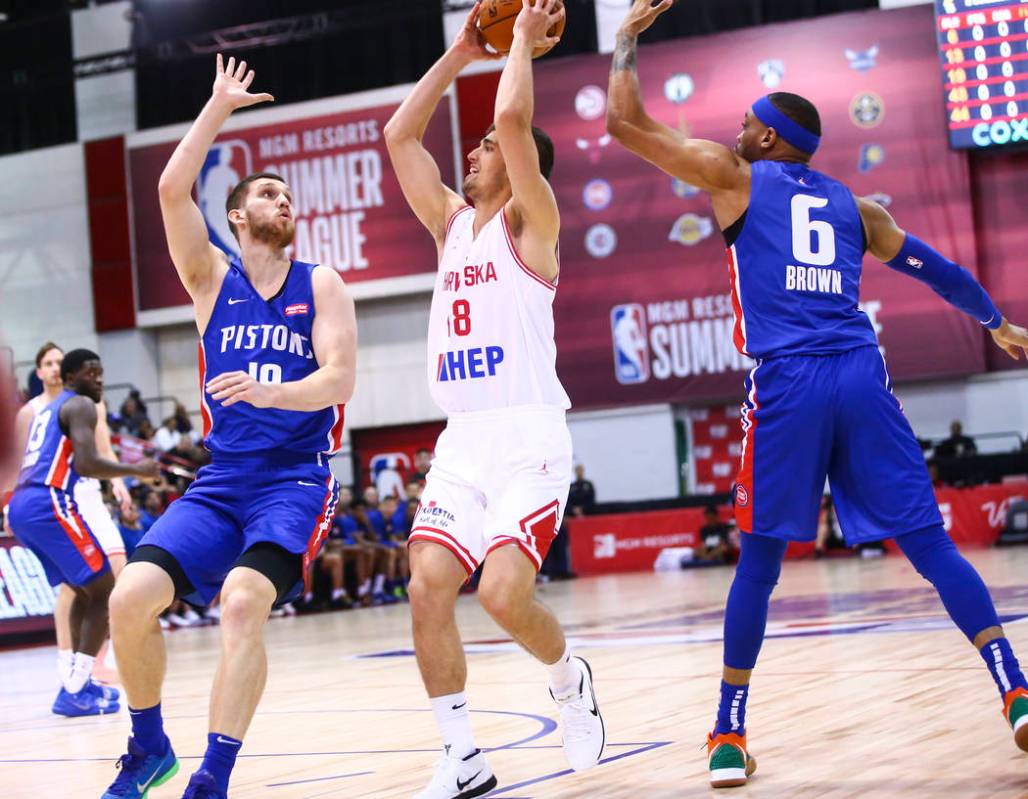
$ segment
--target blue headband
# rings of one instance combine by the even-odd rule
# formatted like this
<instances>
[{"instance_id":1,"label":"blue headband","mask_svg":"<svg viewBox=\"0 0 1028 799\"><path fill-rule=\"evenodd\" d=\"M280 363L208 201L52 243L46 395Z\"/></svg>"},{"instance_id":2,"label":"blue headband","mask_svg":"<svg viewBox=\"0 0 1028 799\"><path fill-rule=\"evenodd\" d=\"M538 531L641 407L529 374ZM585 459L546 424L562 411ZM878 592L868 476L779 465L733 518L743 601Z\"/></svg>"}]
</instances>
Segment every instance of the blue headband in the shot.
<instances>
[{"instance_id":1,"label":"blue headband","mask_svg":"<svg viewBox=\"0 0 1028 799\"><path fill-rule=\"evenodd\" d=\"M809 155L813 155L819 147L820 137L806 129L779 110L771 101L768 96L764 96L755 102L752 107L753 114L765 125L770 128L774 128L782 139L797 149Z\"/></svg>"}]
</instances>

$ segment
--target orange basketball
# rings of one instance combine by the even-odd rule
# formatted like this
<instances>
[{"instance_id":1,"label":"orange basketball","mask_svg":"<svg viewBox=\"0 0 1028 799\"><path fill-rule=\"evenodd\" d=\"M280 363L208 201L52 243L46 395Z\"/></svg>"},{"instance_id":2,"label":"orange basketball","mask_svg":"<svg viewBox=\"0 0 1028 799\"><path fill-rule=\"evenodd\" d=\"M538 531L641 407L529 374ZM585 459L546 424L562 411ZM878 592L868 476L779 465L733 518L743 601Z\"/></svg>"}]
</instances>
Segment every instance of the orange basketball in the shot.
<instances>
[{"instance_id":1,"label":"orange basketball","mask_svg":"<svg viewBox=\"0 0 1028 799\"><path fill-rule=\"evenodd\" d=\"M485 0L479 16L478 26L488 44L497 52L505 54L509 53L513 40L513 30L516 18L523 6L523 0ZM565 16L546 33L550 37L562 35L567 23ZM533 53L533 59L541 56L553 48L547 47L537 47ZM535 5L530 0L530 5Z\"/></svg>"}]
</instances>

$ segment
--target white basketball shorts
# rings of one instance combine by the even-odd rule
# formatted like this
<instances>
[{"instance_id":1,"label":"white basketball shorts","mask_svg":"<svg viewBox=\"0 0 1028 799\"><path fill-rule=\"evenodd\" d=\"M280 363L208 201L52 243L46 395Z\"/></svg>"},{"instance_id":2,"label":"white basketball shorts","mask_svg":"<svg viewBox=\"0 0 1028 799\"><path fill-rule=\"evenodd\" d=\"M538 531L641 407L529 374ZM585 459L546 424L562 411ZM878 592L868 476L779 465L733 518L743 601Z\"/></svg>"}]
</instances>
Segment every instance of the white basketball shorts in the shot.
<instances>
[{"instance_id":1,"label":"white basketball shorts","mask_svg":"<svg viewBox=\"0 0 1028 799\"><path fill-rule=\"evenodd\" d=\"M517 545L538 570L559 528L572 479L572 443L563 408L528 406L519 408L452 414L439 438L419 508L408 541L427 541L447 547L471 575L491 551L506 545Z\"/></svg>"},{"instance_id":2,"label":"white basketball shorts","mask_svg":"<svg viewBox=\"0 0 1028 799\"><path fill-rule=\"evenodd\" d=\"M74 497L81 516L96 538L103 552L109 557L113 555L125 555L126 549L121 534L103 501L100 482L92 478L80 478L74 489Z\"/></svg>"}]
</instances>

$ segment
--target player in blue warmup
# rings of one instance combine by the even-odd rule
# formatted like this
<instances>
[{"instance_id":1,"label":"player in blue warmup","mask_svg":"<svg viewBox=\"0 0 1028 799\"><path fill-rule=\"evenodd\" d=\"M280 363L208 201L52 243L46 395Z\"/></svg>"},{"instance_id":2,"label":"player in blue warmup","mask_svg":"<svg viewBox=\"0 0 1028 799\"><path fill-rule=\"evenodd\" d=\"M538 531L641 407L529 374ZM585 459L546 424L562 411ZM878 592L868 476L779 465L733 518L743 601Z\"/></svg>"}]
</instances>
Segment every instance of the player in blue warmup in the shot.
<instances>
[{"instance_id":1,"label":"player in blue warmup","mask_svg":"<svg viewBox=\"0 0 1028 799\"><path fill-rule=\"evenodd\" d=\"M650 118L643 107L636 67L637 38L673 1L635 0L618 34L610 81L607 130L629 149L668 173L708 192L728 246L737 348L757 361L747 380L742 425L746 436L736 494L736 516L743 534L740 560L726 606L723 682L716 726L707 743L711 782L716 787L743 785L756 766L746 747L745 713L749 681L764 636L768 605L789 540L814 541L819 503L827 474L843 531L849 544L893 538L921 575L934 585L954 622L982 656L997 685L1018 747L1028 752L1028 688L981 577L957 551L944 529L921 450L890 388L890 380L870 322L857 305L861 267L865 249L892 268L921 280L988 329L996 344L1017 360L1022 349L1028 356L1028 331L1007 321L972 275L905 231L876 203L854 197L847 187L810 167L822 131L815 106L797 95L779 92L760 99L747 111L734 149L709 141L693 139Z\"/></svg>"},{"instance_id":2,"label":"player in blue warmup","mask_svg":"<svg viewBox=\"0 0 1028 799\"><path fill-rule=\"evenodd\" d=\"M94 660L108 633L108 600L115 583L108 561L89 525L83 520L74 497L79 476L106 479L125 476L157 478L160 469L150 459L131 466L100 457L96 448L97 403L102 399L103 369L98 355L86 349L77 349L65 354L60 370L64 390L34 416L29 431L21 468L9 507L9 521L19 540L39 557L51 585L68 584L75 594L70 613L73 657L71 669L53 705L53 712L64 716L84 716L118 712L118 702L105 696L102 687L90 680Z\"/></svg>"},{"instance_id":3,"label":"player in blue warmup","mask_svg":"<svg viewBox=\"0 0 1028 799\"><path fill-rule=\"evenodd\" d=\"M233 765L265 684L267 667L262 635L271 608L300 594L311 561L317 556L330 525L338 488L327 461L341 446L343 407L353 392L356 354L356 327L353 301L339 275L332 268L291 261L286 252L295 232L291 190L280 177L263 173L245 177L228 195L225 211L242 255L231 260L209 242L207 225L190 192L219 130L234 110L274 99L269 95L248 92L255 74L231 58L225 67L219 54L212 96L166 165L158 189L171 259L193 303L200 342L201 397L205 442L213 457L186 493L146 532L111 597L111 627L131 714L132 732L118 777L103 798L139 799L178 767L163 726L160 706L166 654L157 616L178 597L201 607L221 593L222 652L212 691L207 751L184 793L184 799L225 799Z\"/></svg>"}]
</instances>

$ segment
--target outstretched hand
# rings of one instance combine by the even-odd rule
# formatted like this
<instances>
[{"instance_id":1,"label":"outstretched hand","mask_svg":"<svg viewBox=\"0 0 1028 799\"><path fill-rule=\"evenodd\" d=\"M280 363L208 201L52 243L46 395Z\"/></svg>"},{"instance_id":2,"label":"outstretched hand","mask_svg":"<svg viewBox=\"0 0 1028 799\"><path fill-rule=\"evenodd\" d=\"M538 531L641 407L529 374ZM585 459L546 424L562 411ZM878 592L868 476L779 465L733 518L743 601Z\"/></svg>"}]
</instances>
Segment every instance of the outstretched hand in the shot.
<instances>
[{"instance_id":1,"label":"outstretched hand","mask_svg":"<svg viewBox=\"0 0 1028 799\"><path fill-rule=\"evenodd\" d=\"M636 36L648 29L659 16L670 8L676 0L662 0L654 6L654 0L634 0L631 7L620 28L621 32Z\"/></svg>"},{"instance_id":2,"label":"outstretched hand","mask_svg":"<svg viewBox=\"0 0 1028 799\"><path fill-rule=\"evenodd\" d=\"M465 22L452 45L452 49L460 53L470 60L499 60L503 55L487 49L485 39L478 27L478 22L481 12L482 2L478 1L466 17Z\"/></svg>"},{"instance_id":3,"label":"outstretched hand","mask_svg":"<svg viewBox=\"0 0 1028 799\"><path fill-rule=\"evenodd\" d=\"M1004 319L999 328L990 331L995 343L1009 354L1012 359L1019 360L1021 355L1020 350L1024 352L1026 359L1028 359L1028 329L1012 324Z\"/></svg>"},{"instance_id":4,"label":"outstretched hand","mask_svg":"<svg viewBox=\"0 0 1028 799\"><path fill-rule=\"evenodd\" d=\"M216 59L216 74L211 95L216 99L226 102L233 110L250 106L260 103L274 101L272 94L264 93L253 94L248 91L255 77L254 69L247 71L247 61L240 61L237 67L235 57L230 57L225 67L222 56L219 52Z\"/></svg>"}]
</instances>

